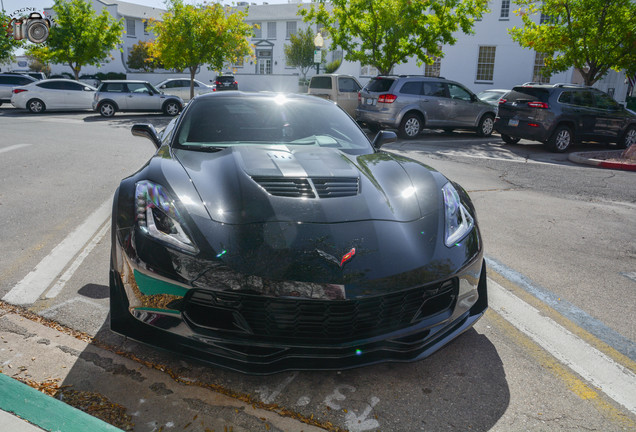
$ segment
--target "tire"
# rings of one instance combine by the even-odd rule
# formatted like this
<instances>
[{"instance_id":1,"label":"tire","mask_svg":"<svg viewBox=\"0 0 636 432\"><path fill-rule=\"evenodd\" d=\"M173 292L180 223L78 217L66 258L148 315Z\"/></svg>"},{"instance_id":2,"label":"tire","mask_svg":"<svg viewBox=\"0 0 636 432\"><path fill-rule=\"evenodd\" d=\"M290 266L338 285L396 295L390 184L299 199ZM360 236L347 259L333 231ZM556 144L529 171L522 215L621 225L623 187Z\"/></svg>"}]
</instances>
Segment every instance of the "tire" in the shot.
<instances>
[{"instance_id":1,"label":"tire","mask_svg":"<svg viewBox=\"0 0 636 432\"><path fill-rule=\"evenodd\" d=\"M26 106L29 111L34 114L39 114L44 112L46 108L45 104L40 100L38 99L32 99L27 102Z\"/></svg>"},{"instance_id":2,"label":"tire","mask_svg":"<svg viewBox=\"0 0 636 432\"><path fill-rule=\"evenodd\" d=\"M510 135L501 134L501 137L503 141L507 144L517 144L520 140L520 138L516 137L508 136Z\"/></svg>"},{"instance_id":3,"label":"tire","mask_svg":"<svg viewBox=\"0 0 636 432\"><path fill-rule=\"evenodd\" d=\"M399 129L399 134L401 138L408 139L415 139L419 135L422 130L422 126L423 126L421 117L416 114L412 113L405 116L400 124Z\"/></svg>"},{"instance_id":4,"label":"tire","mask_svg":"<svg viewBox=\"0 0 636 432\"><path fill-rule=\"evenodd\" d=\"M116 112L116 108L114 104L110 102L103 102L103 103L99 105L99 113L104 117L113 117Z\"/></svg>"},{"instance_id":5,"label":"tire","mask_svg":"<svg viewBox=\"0 0 636 432\"><path fill-rule=\"evenodd\" d=\"M494 116L490 114L485 114L481 119L478 126L477 131L477 135L481 137L489 137L492 133L494 129Z\"/></svg>"},{"instance_id":6,"label":"tire","mask_svg":"<svg viewBox=\"0 0 636 432\"><path fill-rule=\"evenodd\" d=\"M633 145L636 145L636 126L632 126L634 125L628 127L618 142L616 146L620 149L625 149Z\"/></svg>"},{"instance_id":7,"label":"tire","mask_svg":"<svg viewBox=\"0 0 636 432\"><path fill-rule=\"evenodd\" d=\"M179 103L175 101L169 101L165 103L163 107L163 111L166 115L175 116L179 114L181 108Z\"/></svg>"},{"instance_id":8,"label":"tire","mask_svg":"<svg viewBox=\"0 0 636 432\"><path fill-rule=\"evenodd\" d=\"M546 143L548 149L553 152L562 153L566 151L572 144L574 139L572 131L570 127L563 125L558 126L552 135Z\"/></svg>"}]
</instances>

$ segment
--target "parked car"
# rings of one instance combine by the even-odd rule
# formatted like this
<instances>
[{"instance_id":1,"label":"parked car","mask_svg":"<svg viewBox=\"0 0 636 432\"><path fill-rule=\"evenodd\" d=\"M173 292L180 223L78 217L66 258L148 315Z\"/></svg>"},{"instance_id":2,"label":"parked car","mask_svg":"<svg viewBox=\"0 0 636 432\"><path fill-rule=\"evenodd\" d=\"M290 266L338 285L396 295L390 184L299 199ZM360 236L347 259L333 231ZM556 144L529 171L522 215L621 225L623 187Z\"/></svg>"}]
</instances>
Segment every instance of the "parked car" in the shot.
<instances>
[{"instance_id":1,"label":"parked car","mask_svg":"<svg viewBox=\"0 0 636 432\"><path fill-rule=\"evenodd\" d=\"M636 115L619 104L610 96L598 89L568 84L557 84L553 85L524 85L514 87L511 92L499 101L498 115L494 127L501 135L505 143L516 144L521 138L541 142L550 150L556 152L565 152L574 142L591 141L616 143L619 148L625 148L636 143Z\"/></svg>"},{"instance_id":2,"label":"parked car","mask_svg":"<svg viewBox=\"0 0 636 432\"><path fill-rule=\"evenodd\" d=\"M477 97L484 102L488 103L498 108L498 103L501 97L502 97L511 90L499 89L490 89L477 93Z\"/></svg>"},{"instance_id":3,"label":"parked car","mask_svg":"<svg viewBox=\"0 0 636 432\"><path fill-rule=\"evenodd\" d=\"M145 81L125 80L108 80L102 82L100 86L95 93L92 105L93 109L105 117L111 117L118 111L126 112L145 111L154 111L163 112L167 115L176 116L183 109L184 103L180 97L171 95L167 95L162 93L149 83Z\"/></svg>"},{"instance_id":4,"label":"parked car","mask_svg":"<svg viewBox=\"0 0 636 432\"><path fill-rule=\"evenodd\" d=\"M488 136L492 133L496 110L493 106L481 101L476 95L459 83L442 78L403 75L405 76L379 76L370 80L360 92L358 107L356 111L356 119L364 123L373 131L383 128L397 129L401 137L408 139L415 139L424 128L434 128L449 131L456 129L467 129L476 130L479 136Z\"/></svg>"},{"instance_id":5,"label":"parked car","mask_svg":"<svg viewBox=\"0 0 636 432\"><path fill-rule=\"evenodd\" d=\"M231 90L238 90L238 84L233 75L219 75L215 78L214 83L216 87L216 91Z\"/></svg>"},{"instance_id":6,"label":"parked car","mask_svg":"<svg viewBox=\"0 0 636 432\"><path fill-rule=\"evenodd\" d=\"M13 73L0 73L0 106L4 103L8 103L11 101L12 93L13 89L17 87L26 85L37 81L36 79L25 75Z\"/></svg>"},{"instance_id":7,"label":"parked car","mask_svg":"<svg viewBox=\"0 0 636 432\"><path fill-rule=\"evenodd\" d=\"M481 240L474 208L465 190L421 162L379 150L382 144L397 139L393 131L380 131L372 143L354 121L333 103L313 96L258 93L218 92L195 98L159 135L151 124L132 126L132 135L149 137L159 150L139 171L122 181L114 196L110 277L111 329L128 337L238 371L262 374L294 369L342 369L389 361L416 361L432 354L471 327L487 309L487 281Z\"/></svg>"},{"instance_id":8,"label":"parked car","mask_svg":"<svg viewBox=\"0 0 636 432\"><path fill-rule=\"evenodd\" d=\"M185 101L190 101L190 80L188 79L175 78L164 80L155 86L166 94L178 96ZM194 80L193 84L194 86L194 95L210 93L216 91L216 85L209 86L198 80Z\"/></svg>"},{"instance_id":9,"label":"parked car","mask_svg":"<svg viewBox=\"0 0 636 432\"><path fill-rule=\"evenodd\" d=\"M23 109L27 109L33 113L41 113L47 110L91 110L96 88L77 81L65 79L48 79L34 82L25 86L14 88L11 102L16 108Z\"/></svg>"},{"instance_id":10,"label":"parked car","mask_svg":"<svg viewBox=\"0 0 636 432\"><path fill-rule=\"evenodd\" d=\"M355 113L358 103L358 93L362 87L355 77L350 75L334 74L324 74L313 76L310 81L308 91L309 94L321 97L333 101L337 104L351 116L355 119Z\"/></svg>"}]
</instances>

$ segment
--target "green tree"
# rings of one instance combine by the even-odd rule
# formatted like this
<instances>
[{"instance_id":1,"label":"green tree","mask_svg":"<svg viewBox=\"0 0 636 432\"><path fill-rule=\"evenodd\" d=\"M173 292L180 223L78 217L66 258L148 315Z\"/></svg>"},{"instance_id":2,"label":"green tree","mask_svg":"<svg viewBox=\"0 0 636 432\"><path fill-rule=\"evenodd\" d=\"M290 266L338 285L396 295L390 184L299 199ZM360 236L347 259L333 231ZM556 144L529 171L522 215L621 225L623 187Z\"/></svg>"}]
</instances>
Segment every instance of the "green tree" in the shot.
<instances>
[{"instance_id":1,"label":"green tree","mask_svg":"<svg viewBox=\"0 0 636 432\"><path fill-rule=\"evenodd\" d=\"M51 28L49 36L45 43L28 51L42 61L65 64L71 68L77 80L82 66L89 65L99 66L101 62L108 58L112 49L120 42L123 29L123 20L114 20L105 9L98 16L92 6L87 0L55 0L53 7L56 25Z\"/></svg>"},{"instance_id":2,"label":"green tree","mask_svg":"<svg viewBox=\"0 0 636 432\"><path fill-rule=\"evenodd\" d=\"M154 70L158 67L161 67L156 58L153 57L152 52L153 41L139 41L137 44L133 45L127 60L127 64L129 68L142 70L146 72L150 72Z\"/></svg>"},{"instance_id":3,"label":"green tree","mask_svg":"<svg viewBox=\"0 0 636 432\"><path fill-rule=\"evenodd\" d=\"M290 44L284 44L284 52L287 64L290 66L296 67L302 75L303 83L306 79L306 75L310 68L314 67L314 52L315 48L314 43L315 34L309 26L306 30L301 30L290 36Z\"/></svg>"},{"instance_id":4,"label":"green tree","mask_svg":"<svg viewBox=\"0 0 636 432\"><path fill-rule=\"evenodd\" d=\"M253 34L253 27L244 21L248 11L235 11L218 3L197 5L185 5L182 0L169 0L167 13L165 13L161 22L154 21L151 25L151 30L157 35L154 45L154 54L165 68L186 69L190 70L190 97L194 96L193 80L199 66L207 64L209 70L222 70L224 63L234 63L251 54L252 49L248 40Z\"/></svg>"},{"instance_id":5,"label":"green tree","mask_svg":"<svg viewBox=\"0 0 636 432\"><path fill-rule=\"evenodd\" d=\"M331 0L327 4L325 0L320 0L318 5L312 4L310 8L300 8L299 13L304 16L306 21L315 21L324 27L329 33L335 46L340 47L345 51L345 59L376 67L381 74L388 74L395 65L404 63L411 57L416 57L419 65L423 63L432 64L434 56L442 56L440 44L454 44L457 40L452 34L459 30L465 33L471 33L474 20L480 18L487 9L488 0Z\"/></svg>"},{"instance_id":6,"label":"green tree","mask_svg":"<svg viewBox=\"0 0 636 432\"><path fill-rule=\"evenodd\" d=\"M574 67L582 74L586 85L592 85L608 73L610 69L620 70L624 69L629 73L636 73L636 2L628 0L515 0L520 7L515 13L523 18L523 27L514 27L509 30L510 35L519 45L548 55L545 61L544 74L548 75Z\"/></svg>"},{"instance_id":7,"label":"green tree","mask_svg":"<svg viewBox=\"0 0 636 432\"><path fill-rule=\"evenodd\" d=\"M20 41L16 41L9 33L9 26L11 18L4 13L4 11L0 10L0 64L4 62L9 61L12 57L13 51L21 45Z\"/></svg>"}]
</instances>

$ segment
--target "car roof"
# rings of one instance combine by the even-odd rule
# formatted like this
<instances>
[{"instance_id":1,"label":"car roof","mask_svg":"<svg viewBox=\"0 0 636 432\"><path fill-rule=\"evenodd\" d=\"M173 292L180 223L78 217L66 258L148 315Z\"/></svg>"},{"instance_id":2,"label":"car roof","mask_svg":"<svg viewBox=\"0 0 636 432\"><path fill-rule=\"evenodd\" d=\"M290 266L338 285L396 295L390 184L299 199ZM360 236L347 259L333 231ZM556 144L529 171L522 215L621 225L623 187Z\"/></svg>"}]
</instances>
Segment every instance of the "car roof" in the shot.
<instances>
[{"instance_id":1,"label":"car roof","mask_svg":"<svg viewBox=\"0 0 636 432\"><path fill-rule=\"evenodd\" d=\"M146 83L150 84L149 83L148 81L140 80L105 80L101 82L104 83Z\"/></svg>"}]
</instances>

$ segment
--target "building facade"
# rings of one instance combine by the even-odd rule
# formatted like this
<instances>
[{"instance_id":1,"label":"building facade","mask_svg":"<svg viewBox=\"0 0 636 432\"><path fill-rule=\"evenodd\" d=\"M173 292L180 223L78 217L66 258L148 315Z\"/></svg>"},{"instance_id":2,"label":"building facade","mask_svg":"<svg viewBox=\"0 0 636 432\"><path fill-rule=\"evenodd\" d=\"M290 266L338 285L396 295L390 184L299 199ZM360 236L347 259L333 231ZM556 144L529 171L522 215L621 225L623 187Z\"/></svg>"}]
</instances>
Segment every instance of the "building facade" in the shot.
<instances>
[{"instance_id":1,"label":"building facade","mask_svg":"<svg viewBox=\"0 0 636 432\"><path fill-rule=\"evenodd\" d=\"M418 65L415 58L394 67L393 74L418 74L445 77L462 83L475 92L495 88L508 89L516 85L528 82L563 83L582 83L581 77L573 68L547 78L542 76L543 56L531 50L521 48L508 34L508 28L523 25L521 18L513 13L514 3L510 0L491 0L489 6L491 11L474 24L474 34L466 35L460 32L456 34L457 42L453 45L442 45L444 56L431 65ZM311 4L293 0L286 4L261 4L238 2L236 8L240 10L249 9L246 21L254 26L255 34L251 41L254 49L252 57L247 57L241 62L227 66L223 71L210 71L202 67L196 78L206 83L213 79L218 72L234 73L242 90L297 91L299 74L297 69L288 65L284 53L284 46L289 43L289 36L311 25L314 32L319 31L314 24L305 23L298 14L298 8L307 8ZM156 71L152 73L139 73L128 68L127 59L129 52L136 43L154 38L147 28L149 18L160 20L164 10L116 0L90 0L96 10L106 9L114 18L125 20L121 46L112 53L113 60L104 63L98 68L88 66L82 69L82 73L89 74L97 72L125 72L131 78L146 79L154 83L161 81L169 76L182 77L187 75L166 71ZM595 86L614 96L620 102L624 102L628 87L624 74L612 72ZM355 62L343 61L337 72L356 76L363 84L378 73L375 68ZM325 39L326 63L342 57L342 51L330 50L329 39ZM68 69L61 65L55 65L52 73L59 73ZM316 72L311 69L308 78Z\"/></svg>"}]
</instances>

